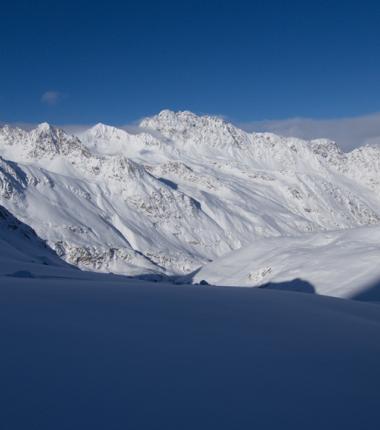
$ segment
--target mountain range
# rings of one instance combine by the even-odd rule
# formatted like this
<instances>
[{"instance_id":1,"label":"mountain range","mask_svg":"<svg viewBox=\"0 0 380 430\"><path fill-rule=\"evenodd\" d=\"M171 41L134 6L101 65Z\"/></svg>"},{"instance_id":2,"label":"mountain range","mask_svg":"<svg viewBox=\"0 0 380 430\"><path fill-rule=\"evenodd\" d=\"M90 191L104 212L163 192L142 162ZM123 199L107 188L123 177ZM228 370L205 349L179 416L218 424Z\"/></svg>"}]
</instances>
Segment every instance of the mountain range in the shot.
<instances>
[{"instance_id":1,"label":"mountain range","mask_svg":"<svg viewBox=\"0 0 380 430\"><path fill-rule=\"evenodd\" d=\"M345 154L333 141L327 139L305 140L284 137L269 133L249 133L218 117L165 110L157 115L143 120L133 132L100 123L74 136L45 122L29 131L7 125L0 128L0 203L7 212L32 229L59 258L86 271L108 272L137 277L149 276L164 277L190 276L203 267L193 279L207 279L207 268L225 264L230 255L235 262L237 252L244 253L244 261L252 259L254 267L240 271L239 282L244 285L256 286L273 280L270 274L277 271L272 268L263 278L257 275L270 266L263 261L275 249L286 249L290 260L293 247L309 250L322 237L342 238L337 252L358 236L373 250L373 244L365 238L378 237L380 221L380 145L366 145ZM306 252L302 267L316 254Z\"/></svg>"}]
</instances>

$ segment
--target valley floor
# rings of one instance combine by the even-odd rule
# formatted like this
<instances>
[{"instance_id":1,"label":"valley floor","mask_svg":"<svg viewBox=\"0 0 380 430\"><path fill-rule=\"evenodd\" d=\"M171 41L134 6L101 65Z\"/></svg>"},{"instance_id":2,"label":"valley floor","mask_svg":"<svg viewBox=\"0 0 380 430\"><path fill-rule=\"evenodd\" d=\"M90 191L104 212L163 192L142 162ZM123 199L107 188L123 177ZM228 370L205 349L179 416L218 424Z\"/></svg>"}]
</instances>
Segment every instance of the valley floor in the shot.
<instances>
[{"instance_id":1,"label":"valley floor","mask_svg":"<svg viewBox=\"0 0 380 430\"><path fill-rule=\"evenodd\" d=\"M0 335L1 343L0 366L0 420L2 429L52 429L56 430L79 429L319 429L376 429L380 420L380 305L292 292L241 288L173 286L102 277L90 279L29 278L2 276L0 280Z\"/></svg>"}]
</instances>

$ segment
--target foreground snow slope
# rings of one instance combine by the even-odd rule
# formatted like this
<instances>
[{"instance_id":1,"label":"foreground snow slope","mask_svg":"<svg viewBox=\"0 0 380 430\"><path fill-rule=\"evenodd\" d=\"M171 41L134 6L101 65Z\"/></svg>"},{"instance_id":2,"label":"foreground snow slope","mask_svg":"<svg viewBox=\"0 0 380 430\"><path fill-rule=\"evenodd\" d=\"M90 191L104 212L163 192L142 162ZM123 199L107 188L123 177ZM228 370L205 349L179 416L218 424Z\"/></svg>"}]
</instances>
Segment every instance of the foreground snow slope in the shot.
<instances>
[{"instance_id":1,"label":"foreground snow slope","mask_svg":"<svg viewBox=\"0 0 380 430\"><path fill-rule=\"evenodd\" d=\"M189 112L162 111L159 115L143 120L135 133L100 124L76 137L45 123L30 132L6 126L0 129L0 203L22 221L28 224L66 261L83 269L132 275L157 273L174 274L187 273L240 247L250 245L260 238L301 235L305 233L349 228L380 223L380 146L367 146L345 154L333 142L326 140L305 141L266 133L247 133L219 118L195 115Z\"/></svg>"},{"instance_id":2,"label":"foreground snow slope","mask_svg":"<svg viewBox=\"0 0 380 430\"><path fill-rule=\"evenodd\" d=\"M313 295L256 289L151 285L128 286L113 282L104 275L97 281L81 280L0 278L0 334L2 349L0 356L0 418L2 428L11 430L33 428L41 430L96 429L137 429L141 430L168 429L317 429L375 429L380 421L380 306Z\"/></svg>"},{"instance_id":3,"label":"foreground snow slope","mask_svg":"<svg viewBox=\"0 0 380 430\"><path fill-rule=\"evenodd\" d=\"M331 296L342 297L352 297L380 282L380 227L374 226L339 231L314 233L296 237L286 237L258 240L253 244L231 253L203 267L194 276L194 282L204 280L214 285L245 286L261 286L271 283L268 287L314 292ZM290 282L296 280L305 282Z\"/></svg>"}]
</instances>

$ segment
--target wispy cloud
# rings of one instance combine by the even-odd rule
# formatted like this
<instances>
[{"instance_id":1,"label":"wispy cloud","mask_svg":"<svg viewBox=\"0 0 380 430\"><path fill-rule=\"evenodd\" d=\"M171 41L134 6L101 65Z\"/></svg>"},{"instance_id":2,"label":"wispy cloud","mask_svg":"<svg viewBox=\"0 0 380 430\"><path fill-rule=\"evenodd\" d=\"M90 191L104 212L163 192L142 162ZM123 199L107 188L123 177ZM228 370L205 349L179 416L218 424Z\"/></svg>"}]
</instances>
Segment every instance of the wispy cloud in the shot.
<instances>
[{"instance_id":1,"label":"wispy cloud","mask_svg":"<svg viewBox=\"0 0 380 430\"><path fill-rule=\"evenodd\" d=\"M49 90L49 91L44 92L41 97L41 102L50 106L53 106L57 104L64 98L65 98L65 94L61 93L61 92L53 90Z\"/></svg>"},{"instance_id":2,"label":"wispy cloud","mask_svg":"<svg viewBox=\"0 0 380 430\"><path fill-rule=\"evenodd\" d=\"M321 138L328 138L336 141L341 148L347 151L352 150L353 148L372 143L380 143L380 112L364 116L336 119L326 119L328 120L305 118L293 118L282 120L254 121L237 125L248 131L267 131L286 136L292 136L306 139Z\"/></svg>"}]
</instances>

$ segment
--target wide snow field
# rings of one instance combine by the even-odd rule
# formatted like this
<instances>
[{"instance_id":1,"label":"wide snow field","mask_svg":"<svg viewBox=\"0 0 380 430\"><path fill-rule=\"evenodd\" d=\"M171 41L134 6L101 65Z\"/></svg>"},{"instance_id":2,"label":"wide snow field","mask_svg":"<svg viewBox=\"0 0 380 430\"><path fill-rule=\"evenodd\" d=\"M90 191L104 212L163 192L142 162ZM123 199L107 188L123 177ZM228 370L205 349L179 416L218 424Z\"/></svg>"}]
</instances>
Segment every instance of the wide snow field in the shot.
<instances>
[{"instance_id":1,"label":"wide snow field","mask_svg":"<svg viewBox=\"0 0 380 430\"><path fill-rule=\"evenodd\" d=\"M5 430L116 429L229 429L377 429L380 423L380 305L299 293L257 289L153 285L143 283L127 285L119 280L101 281L2 277L0 291L0 428Z\"/></svg>"}]
</instances>

